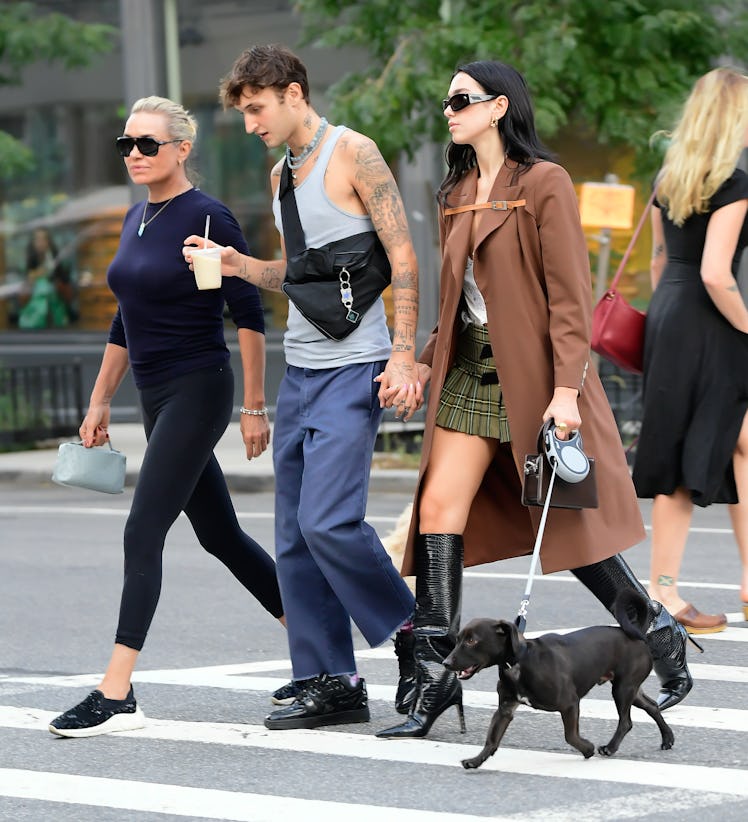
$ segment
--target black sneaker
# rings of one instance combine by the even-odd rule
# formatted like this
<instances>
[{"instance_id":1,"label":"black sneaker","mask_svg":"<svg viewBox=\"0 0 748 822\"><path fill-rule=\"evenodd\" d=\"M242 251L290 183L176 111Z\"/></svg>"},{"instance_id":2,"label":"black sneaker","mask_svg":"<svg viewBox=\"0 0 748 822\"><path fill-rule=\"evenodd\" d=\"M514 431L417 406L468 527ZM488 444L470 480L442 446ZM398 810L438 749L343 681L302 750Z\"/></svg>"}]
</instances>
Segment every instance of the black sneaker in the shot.
<instances>
[{"instance_id":1,"label":"black sneaker","mask_svg":"<svg viewBox=\"0 0 748 822\"><path fill-rule=\"evenodd\" d=\"M307 680L292 681L292 680L275 691L271 696L271 702L276 705L288 705L292 704L302 691Z\"/></svg>"},{"instance_id":2,"label":"black sneaker","mask_svg":"<svg viewBox=\"0 0 748 822\"><path fill-rule=\"evenodd\" d=\"M366 687L364 679L360 677L356 685L350 685L348 676L331 676L324 674L307 681L303 690L292 705L273 712L265 718L264 723L268 729L306 729L329 725L366 722L370 719Z\"/></svg>"},{"instance_id":3,"label":"black sneaker","mask_svg":"<svg viewBox=\"0 0 748 822\"><path fill-rule=\"evenodd\" d=\"M145 717L135 700L131 686L128 695L124 700L107 699L99 689L93 691L79 704L52 720L48 729L54 734L65 737L86 737L118 731L136 730L145 727Z\"/></svg>"}]
</instances>

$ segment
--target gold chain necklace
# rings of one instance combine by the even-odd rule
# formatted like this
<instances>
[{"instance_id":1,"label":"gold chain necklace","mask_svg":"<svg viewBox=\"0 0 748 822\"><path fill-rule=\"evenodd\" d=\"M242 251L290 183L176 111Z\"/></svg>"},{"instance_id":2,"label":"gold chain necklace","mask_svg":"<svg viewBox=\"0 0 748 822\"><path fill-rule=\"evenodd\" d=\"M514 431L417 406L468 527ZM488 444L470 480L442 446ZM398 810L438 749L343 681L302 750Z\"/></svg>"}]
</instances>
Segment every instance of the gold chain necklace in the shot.
<instances>
[{"instance_id":1,"label":"gold chain necklace","mask_svg":"<svg viewBox=\"0 0 748 822\"><path fill-rule=\"evenodd\" d=\"M146 211L149 204L150 204L147 198L145 202L140 224L137 233L140 238L143 234L145 229L172 201L177 195L175 195L167 201L155 214L146 221L145 220Z\"/></svg>"}]
</instances>

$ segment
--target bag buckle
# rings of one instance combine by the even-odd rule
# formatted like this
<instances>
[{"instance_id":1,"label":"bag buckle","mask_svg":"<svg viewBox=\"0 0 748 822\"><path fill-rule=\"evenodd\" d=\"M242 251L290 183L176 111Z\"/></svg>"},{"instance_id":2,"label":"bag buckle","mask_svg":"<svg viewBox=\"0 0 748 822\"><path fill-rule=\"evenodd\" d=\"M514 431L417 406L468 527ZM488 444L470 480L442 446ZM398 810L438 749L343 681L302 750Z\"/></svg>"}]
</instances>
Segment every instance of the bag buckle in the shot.
<instances>
[{"instance_id":1,"label":"bag buckle","mask_svg":"<svg viewBox=\"0 0 748 822\"><path fill-rule=\"evenodd\" d=\"M527 476L538 473L540 468L540 461L543 455L539 455L534 458L526 458L524 465L524 474Z\"/></svg>"},{"instance_id":2,"label":"bag buckle","mask_svg":"<svg viewBox=\"0 0 748 822\"><path fill-rule=\"evenodd\" d=\"M343 266L339 274L341 301L347 312L345 318L349 323L356 324L360 318L360 313L353 309L353 291L351 281L351 275L347 268Z\"/></svg>"}]
</instances>

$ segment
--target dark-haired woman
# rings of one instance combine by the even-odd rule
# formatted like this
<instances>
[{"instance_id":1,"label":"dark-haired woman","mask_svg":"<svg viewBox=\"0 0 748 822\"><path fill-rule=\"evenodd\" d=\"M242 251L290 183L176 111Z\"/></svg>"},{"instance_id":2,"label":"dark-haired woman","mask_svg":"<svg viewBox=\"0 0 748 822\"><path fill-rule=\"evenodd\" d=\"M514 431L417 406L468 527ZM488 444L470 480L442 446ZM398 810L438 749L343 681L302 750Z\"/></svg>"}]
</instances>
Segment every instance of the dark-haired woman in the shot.
<instances>
[{"instance_id":1,"label":"dark-haired woman","mask_svg":"<svg viewBox=\"0 0 748 822\"><path fill-rule=\"evenodd\" d=\"M521 472L525 454L536 451L540 423L552 417L561 433L582 428L586 451L596 458L599 509L550 511L540 554L543 573L570 569L609 611L622 586L646 592L618 553L644 539L642 520L614 419L595 369L588 369L591 308L589 260L574 190L567 172L552 161L536 135L531 103L524 79L513 67L485 60L458 67L443 105L451 138L446 153L448 173L438 193L442 259L439 320L419 359L422 383L432 379L418 488L402 574L416 574L416 606L413 635L416 676L408 718L404 723L377 734L386 737L422 737L445 709L456 704L462 719L462 697L459 679L440 664L453 646L459 625L462 567L531 553L541 512L521 505ZM681 701L692 685L685 654L685 632L659 603L652 602L648 639L662 687L658 702L662 709Z\"/></svg>"}]
</instances>

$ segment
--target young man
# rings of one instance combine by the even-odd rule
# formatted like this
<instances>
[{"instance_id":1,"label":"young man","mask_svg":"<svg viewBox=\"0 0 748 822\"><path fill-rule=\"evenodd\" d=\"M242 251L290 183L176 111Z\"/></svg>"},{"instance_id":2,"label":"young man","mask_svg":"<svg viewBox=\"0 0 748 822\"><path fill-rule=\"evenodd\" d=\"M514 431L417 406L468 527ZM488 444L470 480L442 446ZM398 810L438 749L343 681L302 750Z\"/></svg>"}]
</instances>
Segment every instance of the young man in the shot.
<instances>
[{"instance_id":1,"label":"young man","mask_svg":"<svg viewBox=\"0 0 748 822\"><path fill-rule=\"evenodd\" d=\"M284 342L287 369L279 391L273 437L276 490L276 560L287 621L295 700L265 717L269 729L308 728L370 719L365 684L356 671L350 622L351 617L372 648L384 642L411 618L415 599L387 556L373 528L364 521L371 459L383 407L392 407L407 420L423 401L414 355L418 303L417 264L401 199L394 178L373 141L342 126L332 127L311 108L306 68L296 56L280 45L250 48L239 57L221 86L222 103L241 112L247 133L257 135L269 149L286 145L286 156L270 172L274 214L282 240L283 260L261 261L225 247L220 254L223 276L238 276L263 288L279 291L287 273L286 251L291 236L289 225L283 226L281 201L293 188L306 250L375 231L391 267L394 308L394 343L390 339L381 297L366 311L351 313L356 328L341 339L327 337L291 300ZM303 277L298 288L308 295L318 284ZM346 283L332 283L340 301ZM184 245L202 245L202 238L190 236Z\"/></svg>"}]
</instances>

